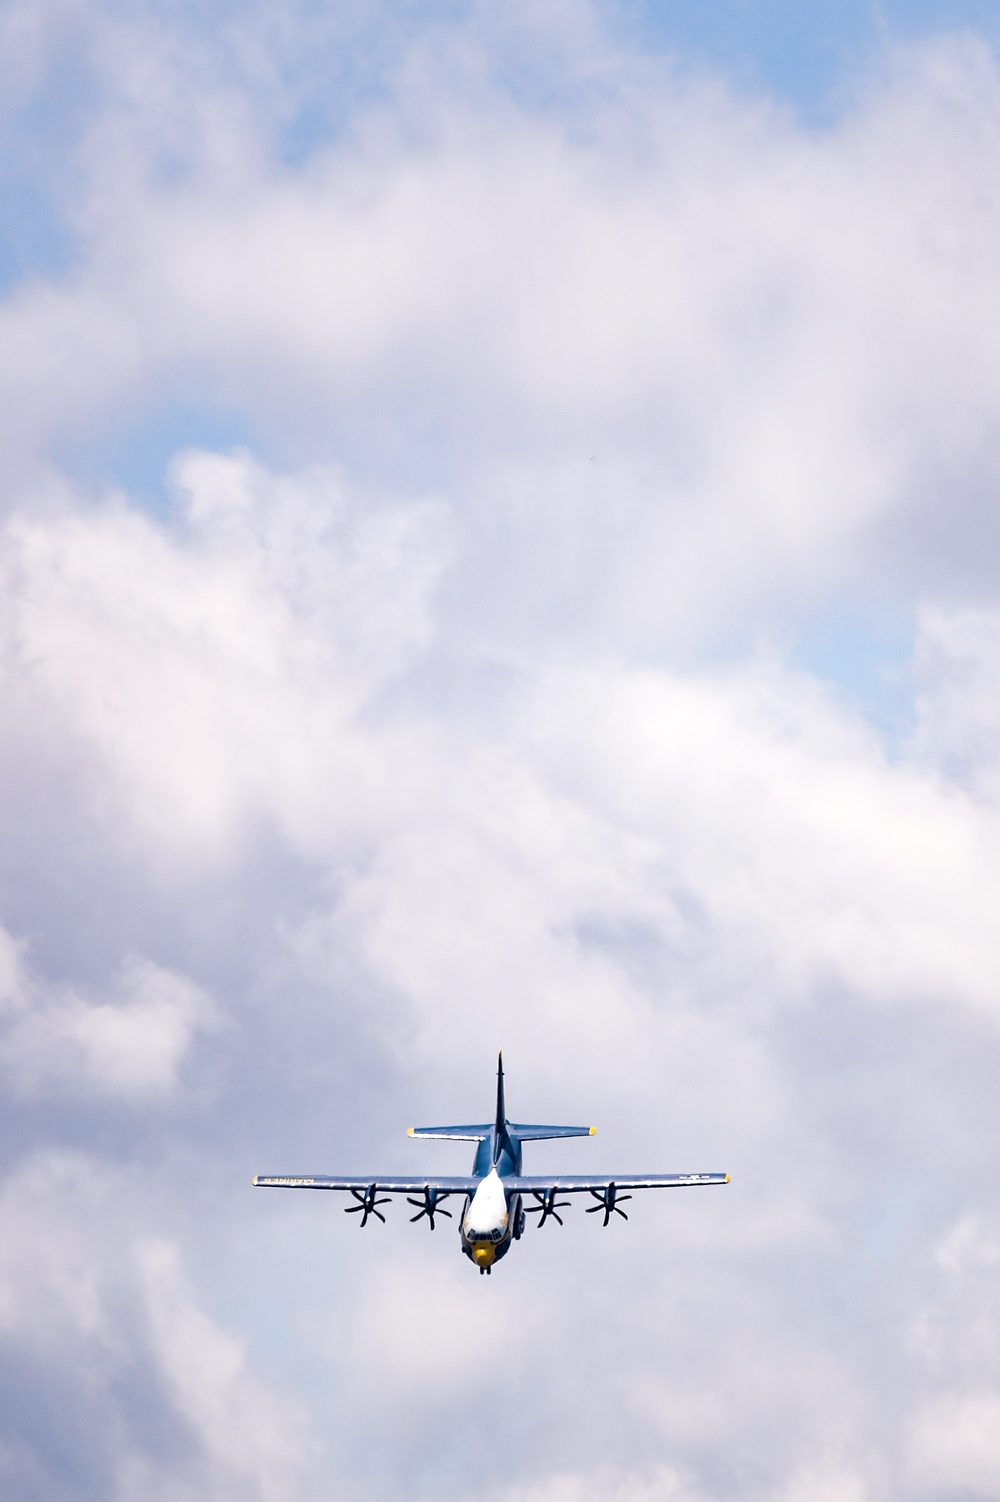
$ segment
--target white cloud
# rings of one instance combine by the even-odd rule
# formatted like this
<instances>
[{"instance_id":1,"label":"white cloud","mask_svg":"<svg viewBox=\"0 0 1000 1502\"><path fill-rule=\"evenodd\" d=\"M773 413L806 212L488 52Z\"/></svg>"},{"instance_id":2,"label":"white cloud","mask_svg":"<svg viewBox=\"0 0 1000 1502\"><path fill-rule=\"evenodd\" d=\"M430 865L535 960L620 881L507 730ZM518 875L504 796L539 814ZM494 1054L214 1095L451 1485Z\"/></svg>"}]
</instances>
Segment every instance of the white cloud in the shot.
<instances>
[{"instance_id":1,"label":"white cloud","mask_svg":"<svg viewBox=\"0 0 1000 1502\"><path fill-rule=\"evenodd\" d=\"M0 1068L13 1094L23 1098L58 1095L103 1097L142 1104L169 1095L177 1085L179 1070L198 1031L218 1029L219 1013L203 990L186 979L142 958L126 958L110 986L108 999L81 995L68 988L47 985L19 964L4 1002L0 1038ZM12 948L9 936L3 935L5 947Z\"/></svg>"},{"instance_id":2,"label":"white cloud","mask_svg":"<svg viewBox=\"0 0 1000 1502\"><path fill-rule=\"evenodd\" d=\"M220 844L239 852L245 828L268 820L289 852L317 874L314 894L296 920L276 922L265 896L250 898L268 964L338 1000L337 1027L357 1024L380 1052L436 1078L456 1080L503 1042L522 1097L558 1114L582 1100L617 1127L615 1155L644 1153L669 1078L671 1132L683 1131L687 1166L732 1166L752 1194L732 1212L642 1208L637 1225L668 1225L672 1256L688 1258L689 1278L738 1279L741 1338L758 1350L752 1373L734 1356L725 1378L661 1371L627 1279L620 1287L622 1333L610 1356L620 1422L644 1423L693 1475L729 1400L761 1443L760 1372L795 1443L786 1465L800 1489L858 1494L858 1470L816 1471L808 1435L828 1408L850 1428L850 1356L836 1361L781 1327L771 1288L747 1278L737 1258L835 1258L859 1171L821 1118L799 1104L775 1043L785 1022L835 995L863 1014L905 1003L915 1016L995 1015L997 860L991 810L925 760L889 761L878 737L807 677L765 660L725 669L667 670L543 651L474 711L419 690L420 674L442 671L431 589L442 554L419 524L400 540L398 518L336 488L332 532L316 476L281 478L250 462L199 456L188 471L189 506L183 523L151 521L115 507L11 520L9 682L27 681L40 728L56 723L85 750L116 823L153 872ZM344 1374L355 1431L363 1432L377 1392L401 1437L415 1434L434 1403L465 1415L482 1348L504 1349L505 1324L476 1306L463 1313L452 1244L444 1268L362 1259L318 1357ZM194 1034L212 1020L187 981L145 968L111 1001L56 994L11 1024L8 1065L22 1089L71 1088L141 1100L173 1088ZM581 1394L578 1375L552 1380L553 1474L566 1480ZM566 1341L579 1340L589 1242L574 1277L550 1291ZM283 996L275 1025L291 1051L290 1098L313 1061L297 1054L300 1020ZM722 1361L729 1321L704 1310L690 1330ZM676 1321L668 1285L641 1298L650 1332ZM157 752L164 727L197 725L197 756L175 743ZM243 998L226 1009L248 1040L262 1023ZM405 1445L379 1460L385 1486L402 1484ZM598 1439L594 1465L614 1468L614 1444ZM410 1306L414 1275L428 1298ZM726 1255L712 1249L724 1217Z\"/></svg>"},{"instance_id":3,"label":"white cloud","mask_svg":"<svg viewBox=\"0 0 1000 1502\"><path fill-rule=\"evenodd\" d=\"M0 1189L0 1324L5 1350L3 1377L6 1445L0 1449L0 1473L7 1496L73 1496L90 1486L118 1502L186 1502L193 1497L273 1499L310 1496L308 1475L317 1453L294 1404L265 1389L249 1371L241 1343L218 1327L198 1308L170 1243L138 1228L148 1214L138 1177L115 1172L80 1155L40 1154L25 1161ZM12 1445L17 1415L23 1419L19 1445Z\"/></svg>"},{"instance_id":4,"label":"white cloud","mask_svg":"<svg viewBox=\"0 0 1000 1502\"><path fill-rule=\"evenodd\" d=\"M995 176L1000 96L992 57L970 37L899 55L891 80L834 130L808 137L777 112L630 66L605 50L600 91L575 102L573 116L514 109L502 90L483 81L474 108L444 61L409 74L388 107L367 111L349 134L292 169L275 158L275 119L248 109L245 94L205 78L197 98L161 32L128 43L146 87L125 67L108 80L104 114L82 141L84 262L72 281L21 289L2 310L0 384L17 419L12 447L45 452L49 444L193 387L320 454L349 453L364 472L411 484L415 467L450 485L467 522L471 567L457 586L478 630L509 632L528 652L539 631L565 633L576 620L627 645L697 640L753 616L801 612L858 575L950 589L954 572L983 569L975 542L1000 366L993 272L1000 216L979 208ZM939 536L940 493L950 495L947 536ZM177 153L176 172L157 170L162 152ZM500 562L505 582L495 591L487 575Z\"/></svg>"},{"instance_id":5,"label":"white cloud","mask_svg":"<svg viewBox=\"0 0 1000 1502\"><path fill-rule=\"evenodd\" d=\"M596 1474L562 1473L533 1483L529 1481L518 1486L516 1494L525 1498L527 1502L590 1502L594 1499L611 1499L615 1502L696 1502L699 1494L684 1484L675 1472L664 1466L647 1473L616 1473L600 1472ZM516 1495L513 1490L505 1495Z\"/></svg>"},{"instance_id":6,"label":"white cloud","mask_svg":"<svg viewBox=\"0 0 1000 1502\"><path fill-rule=\"evenodd\" d=\"M993 1373L1000 1358L1000 1291L997 1286L997 1268L1000 1263L1000 1230L994 1215L977 1205L962 1212L933 1248L933 1265L910 1316L909 1350L946 1394L927 1407L933 1414L965 1399L964 1389L982 1383L985 1375ZM928 1432L936 1435L939 1426L933 1421ZM934 1450L938 1441L927 1441Z\"/></svg>"},{"instance_id":7,"label":"white cloud","mask_svg":"<svg viewBox=\"0 0 1000 1502\"><path fill-rule=\"evenodd\" d=\"M1000 1264L1000 1236L985 1223L980 1215L969 1214L962 1217L943 1240L936 1250L936 1259L942 1268L952 1274L961 1274L977 1264L987 1268Z\"/></svg>"},{"instance_id":8,"label":"white cloud","mask_svg":"<svg viewBox=\"0 0 1000 1502\"><path fill-rule=\"evenodd\" d=\"M829 1468L805 1471L792 1479L786 1492L782 1494L782 1502L865 1502L870 1493L864 1479L858 1475Z\"/></svg>"},{"instance_id":9,"label":"white cloud","mask_svg":"<svg viewBox=\"0 0 1000 1502\"><path fill-rule=\"evenodd\" d=\"M960 1488L977 1497L993 1497L1000 1483L1000 1394L994 1391L983 1391L941 1400L917 1416L912 1447L914 1476L918 1486L930 1488Z\"/></svg>"},{"instance_id":10,"label":"white cloud","mask_svg":"<svg viewBox=\"0 0 1000 1502\"><path fill-rule=\"evenodd\" d=\"M337 475L318 473L284 480L269 476L248 458L190 454L176 464L176 485L188 500L184 525L168 530L114 500L95 513L69 509L51 518L14 517L7 531L7 674L54 707L67 732L96 748L125 788L130 808L163 839L218 841L249 803L262 803L301 829L315 819L315 797L345 814L344 783L361 772L345 726L384 681L427 637L426 591L440 565L433 507L349 509ZM325 756L322 784L309 780Z\"/></svg>"},{"instance_id":11,"label":"white cloud","mask_svg":"<svg viewBox=\"0 0 1000 1502\"><path fill-rule=\"evenodd\" d=\"M914 739L917 752L940 766L945 775L969 787L994 806L1000 793L1000 761L997 750L1000 719L997 694L1000 687L1000 613L984 608L945 611L938 607L924 611L916 652L918 677L917 722Z\"/></svg>"},{"instance_id":12,"label":"white cloud","mask_svg":"<svg viewBox=\"0 0 1000 1502\"><path fill-rule=\"evenodd\" d=\"M309 1478L320 1449L293 1405L267 1391L248 1368L243 1343L215 1325L196 1305L179 1266L176 1248L162 1241L137 1248L136 1261L144 1297L152 1349L171 1400L197 1437L202 1462L180 1495L261 1499L265 1502L316 1494ZM160 1459L133 1453L126 1466L121 1489L123 1496L138 1499L176 1496L180 1492L174 1479L164 1481Z\"/></svg>"},{"instance_id":13,"label":"white cloud","mask_svg":"<svg viewBox=\"0 0 1000 1502\"><path fill-rule=\"evenodd\" d=\"M993 58L968 37L905 55L838 124L810 135L776 110L608 50L571 8L548 13L549 66L568 94L520 104L497 82L483 20L438 32L332 142L283 158L278 141L297 105L251 16L229 62L169 18L74 14L97 102L77 133L63 206L81 240L73 272L23 283L0 305L0 403L13 429L3 448L0 982L7 1186L0 1216L0 1332L62 1440L18 1408L0 1462L27 1495L218 1500L308 1495L315 1441L254 1370L287 1373L331 1447L330 1474L349 1496L462 1495L508 1421L491 1495L860 1502L918 1485L992 1487L997 1353L963 1291L992 1277L997 995L996 580L987 534L998 370L997 215L981 206L998 166L1000 98ZM587 1164L734 1168L726 1194L636 1203L620 1237L582 1216L524 1245L488 1280L469 1279L451 1235L421 1239L404 1217L347 1237L337 1206L249 1192L253 1169L413 1166L403 1109L482 1114L492 1051L502 1042L525 1110L599 1116ZM786 634L845 586L918 617L916 732L893 747L780 652ZM273 457L187 449L174 462L162 515L79 479L89 464L111 474L122 432L177 405L236 409L268 439ZM12 12L32 67L70 35L69 10ZM214 1091L184 1090L200 1050ZM491 1407L497 1364L515 1399ZM68 1138L90 1156L32 1150Z\"/></svg>"}]
</instances>

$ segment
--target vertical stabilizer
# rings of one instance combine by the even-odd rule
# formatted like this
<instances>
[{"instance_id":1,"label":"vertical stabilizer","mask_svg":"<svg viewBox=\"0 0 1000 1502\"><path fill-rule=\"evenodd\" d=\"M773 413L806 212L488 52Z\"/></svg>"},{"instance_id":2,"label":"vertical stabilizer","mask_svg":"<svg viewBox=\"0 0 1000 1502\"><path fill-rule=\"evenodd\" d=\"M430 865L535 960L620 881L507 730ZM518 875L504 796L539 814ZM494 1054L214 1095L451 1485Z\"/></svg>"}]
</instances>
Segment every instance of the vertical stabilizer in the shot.
<instances>
[{"instance_id":1,"label":"vertical stabilizer","mask_svg":"<svg viewBox=\"0 0 1000 1502\"><path fill-rule=\"evenodd\" d=\"M506 1121L504 1089L504 1078L501 1052L498 1057L497 1093L496 1116L493 1135L493 1163L497 1164L505 1151L513 1162L515 1155L513 1145L510 1140Z\"/></svg>"}]
</instances>

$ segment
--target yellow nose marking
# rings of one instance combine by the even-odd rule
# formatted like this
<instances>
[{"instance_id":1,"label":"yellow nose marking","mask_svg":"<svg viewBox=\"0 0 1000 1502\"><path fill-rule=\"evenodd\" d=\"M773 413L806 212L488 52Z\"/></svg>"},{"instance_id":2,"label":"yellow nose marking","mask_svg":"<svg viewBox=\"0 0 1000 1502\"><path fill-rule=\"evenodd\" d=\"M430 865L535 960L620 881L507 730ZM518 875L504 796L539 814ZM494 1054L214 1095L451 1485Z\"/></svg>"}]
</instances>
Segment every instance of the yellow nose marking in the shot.
<instances>
[{"instance_id":1,"label":"yellow nose marking","mask_svg":"<svg viewBox=\"0 0 1000 1502\"><path fill-rule=\"evenodd\" d=\"M477 1243L471 1248L474 1261L478 1266L485 1267L491 1265L495 1259L495 1246L491 1243Z\"/></svg>"}]
</instances>

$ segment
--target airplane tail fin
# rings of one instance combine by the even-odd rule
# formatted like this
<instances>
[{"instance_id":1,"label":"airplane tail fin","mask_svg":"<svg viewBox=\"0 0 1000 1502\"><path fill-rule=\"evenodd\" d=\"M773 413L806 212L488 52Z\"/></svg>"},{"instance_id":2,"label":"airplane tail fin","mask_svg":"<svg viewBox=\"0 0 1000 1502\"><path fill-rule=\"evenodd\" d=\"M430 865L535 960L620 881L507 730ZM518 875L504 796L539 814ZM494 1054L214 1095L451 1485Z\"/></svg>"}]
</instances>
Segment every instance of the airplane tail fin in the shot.
<instances>
[{"instance_id":1,"label":"airplane tail fin","mask_svg":"<svg viewBox=\"0 0 1000 1502\"><path fill-rule=\"evenodd\" d=\"M513 1156L513 1146L509 1138L505 1112L504 1077L501 1051L498 1057L497 1092L496 1115L494 1129L494 1162L498 1162L504 1149Z\"/></svg>"},{"instance_id":2,"label":"airplane tail fin","mask_svg":"<svg viewBox=\"0 0 1000 1502\"><path fill-rule=\"evenodd\" d=\"M501 1053L498 1062L497 1100L495 1122L490 1123L450 1126L414 1127L408 1128L408 1135L414 1137L474 1141L481 1141L488 1138L493 1134L498 1145L508 1142L505 1114L504 1083Z\"/></svg>"},{"instance_id":3,"label":"airplane tail fin","mask_svg":"<svg viewBox=\"0 0 1000 1502\"><path fill-rule=\"evenodd\" d=\"M511 1147L510 1137L523 1141L554 1139L594 1135L596 1128L592 1126L549 1125L508 1123L505 1114L504 1074L501 1053L498 1058L496 1111L494 1124L488 1123L408 1128L408 1135L413 1137L470 1141L478 1142L487 1139L493 1134L497 1152L504 1146Z\"/></svg>"}]
</instances>

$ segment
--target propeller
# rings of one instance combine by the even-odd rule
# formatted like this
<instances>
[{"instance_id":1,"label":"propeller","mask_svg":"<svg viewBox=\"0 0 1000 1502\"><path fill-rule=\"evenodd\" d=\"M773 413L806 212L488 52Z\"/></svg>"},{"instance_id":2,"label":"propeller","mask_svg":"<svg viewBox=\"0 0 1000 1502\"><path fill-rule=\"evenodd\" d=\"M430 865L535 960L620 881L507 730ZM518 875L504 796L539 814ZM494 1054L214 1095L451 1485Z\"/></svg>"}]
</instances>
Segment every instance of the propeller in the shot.
<instances>
[{"instance_id":1,"label":"propeller","mask_svg":"<svg viewBox=\"0 0 1000 1502\"><path fill-rule=\"evenodd\" d=\"M603 1227L609 1224L612 1213L620 1215L624 1220L628 1221L628 1215L619 1207L621 1202L631 1199L632 1195L618 1195L614 1182L612 1181L603 1192L591 1189L590 1193L598 1202L595 1206L587 1208L586 1213L597 1213L603 1209L604 1214Z\"/></svg>"},{"instance_id":2,"label":"propeller","mask_svg":"<svg viewBox=\"0 0 1000 1502\"><path fill-rule=\"evenodd\" d=\"M537 1228L541 1228L550 1217L556 1220L559 1224L563 1225L562 1217L557 1213L559 1209L568 1207L569 1201L560 1202L556 1201L557 1188L554 1186L547 1191L531 1191L538 1202L535 1206L526 1206L526 1213L536 1213L541 1212Z\"/></svg>"},{"instance_id":3,"label":"propeller","mask_svg":"<svg viewBox=\"0 0 1000 1502\"><path fill-rule=\"evenodd\" d=\"M365 1191L352 1188L350 1192L358 1202L355 1206L345 1207L345 1213L356 1213L363 1212L360 1224L362 1228L367 1224L370 1215L374 1215L385 1224L385 1217L376 1206L390 1202L390 1197L377 1198L377 1185L372 1182Z\"/></svg>"},{"instance_id":4,"label":"propeller","mask_svg":"<svg viewBox=\"0 0 1000 1502\"><path fill-rule=\"evenodd\" d=\"M438 1204L439 1197L444 1198L447 1193L425 1186L423 1200L407 1197L407 1203L418 1208L418 1213L410 1219L412 1223L417 1221L426 1216L428 1220L431 1231L435 1230L435 1215L441 1215L450 1218L452 1213L442 1208Z\"/></svg>"}]
</instances>

